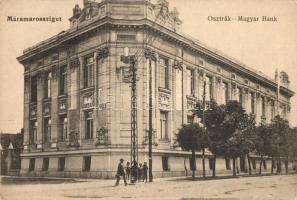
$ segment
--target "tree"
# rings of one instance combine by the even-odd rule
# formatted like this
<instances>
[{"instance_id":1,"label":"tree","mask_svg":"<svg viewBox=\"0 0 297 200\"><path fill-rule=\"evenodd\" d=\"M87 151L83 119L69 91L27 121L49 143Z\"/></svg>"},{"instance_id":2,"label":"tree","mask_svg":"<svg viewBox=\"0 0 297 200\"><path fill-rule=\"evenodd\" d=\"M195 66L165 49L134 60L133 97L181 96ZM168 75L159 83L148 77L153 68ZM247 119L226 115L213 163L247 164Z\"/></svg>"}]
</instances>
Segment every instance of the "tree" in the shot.
<instances>
[{"instance_id":1,"label":"tree","mask_svg":"<svg viewBox=\"0 0 297 200\"><path fill-rule=\"evenodd\" d=\"M286 157L286 160L288 160L288 154L289 156L288 148L288 144L290 129L288 121L282 118L278 115L274 119L270 125L270 147L269 145L270 151L270 156L272 157L272 161L275 157L277 160L277 173L281 173L281 158L282 156ZM273 166L272 168L272 174L273 172Z\"/></svg>"},{"instance_id":2,"label":"tree","mask_svg":"<svg viewBox=\"0 0 297 200\"><path fill-rule=\"evenodd\" d=\"M194 180L195 176L196 164L195 153L196 151L200 151L207 147L208 145L208 138L205 129L195 122L194 124L183 125L181 129L179 131L177 135L177 140L181 148L186 151L191 151L192 153L192 157L191 161L192 165L192 172L193 170L192 177Z\"/></svg>"},{"instance_id":3,"label":"tree","mask_svg":"<svg viewBox=\"0 0 297 200\"><path fill-rule=\"evenodd\" d=\"M270 141L271 139L270 134L270 130L269 126L263 123L261 123L256 129L256 138L254 142L255 144L255 150L256 154L260 155L261 158L259 170L259 174L261 174L262 171L263 159L264 156L269 155L270 149Z\"/></svg>"},{"instance_id":4,"label":"tree","mask_svg":"<svg viewBox=\"0 0 297 200\"><path fill-rule=\"evenodd\" d=\"M253 142L255 135L253 134L255 129L255 120L253 115L249 115L245 113L245 111L240 103L236 101L228 101L225 109L226 115L221 126L222 126L223 134L225 138L225 142L221 143L218 149L223 154L228 157L233 159L233 176L236 176L236 160L238 157L248 155L254 148Z\"/></svg>"},{"instance_id":5,"label":"tree","mask_svg":"<svg viewBox=\"0 0 297 200\"><path fill-rule=\"evenodd\" d=\"M199 109L201 105L197 104L196 107L197 107L195 110L194 115L200 118L204 118L204 126L206 127L207 133L209 137L209 149L212 153L214 155L213 160L213 169L212 167L213 173L213 177L217 176L216 175L216 156L221 154L217 151L217 146L220 146L220 143L225 140L225 138L223 134L222 126L221 125L224 120L225 114L225 107L226 106L222 105L219 106L216 102L212 101L211 101L209 105L209 109L205 110L204 113L204 117L203 115L203 111Z\"/></svg>"}]
</instances>

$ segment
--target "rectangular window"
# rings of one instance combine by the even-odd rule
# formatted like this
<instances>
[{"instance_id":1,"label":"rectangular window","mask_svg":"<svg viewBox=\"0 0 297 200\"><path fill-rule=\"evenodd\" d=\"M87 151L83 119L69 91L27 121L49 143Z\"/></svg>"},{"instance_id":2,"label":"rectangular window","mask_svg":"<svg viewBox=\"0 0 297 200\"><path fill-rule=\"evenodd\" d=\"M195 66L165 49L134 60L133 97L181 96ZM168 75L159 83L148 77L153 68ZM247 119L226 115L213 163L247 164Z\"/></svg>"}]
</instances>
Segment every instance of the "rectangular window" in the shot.
<instances>
[{"instance_id":1,"label":"rectangular window","mask_svg":"<svg viewBox=\"0 0 297 200\"><path fill-rule=\"evenodd\" d=\"M252 165L253 169L256 169L256 159L252 159Z\"/></svg>"},{"instance_id":2,"label":"rectangular window","mask_svg":"<svg viewBox=\"0 0 297 200\"><path fill-rule=\"evenodd\" d=\"M206 83L205 88L205 101L210 101L212 98L212 78L208 76L206 76L205 79L205 85Z\"/></svg>"},{"instance_id":3,"label":"rectangular window","mask_svg":"<svg viewBox=\"0 0 297 200\"><path fill-rule=\"evenodd\" d=\"M189 124L193 124L194 122L194 117L190 115L191 116L187 116L187 123Z\"/></svg>"},{"instance_id":4,"label":"rectangular window","mask_svg":"<svg viewBox=\"0 0 297 200\"><path fill-rule=\"evenodd\" d=\"M37 122L36 120L32 120L30 123L30 128L29 139L29 143L31 144L35 144L35 143L37 136Z\"/></svg>"},{"instance_id":5,"label":"rectangular window","mask_svg":"<svg viewBox=\"0 0 297 200\"><path fill-rule=\"evenodd\" d=\"M160 115L160 138L163 139L168 139L168 113L166 112L162 112L161 110Z\"/></svg>"},{"instance_id":6,"label":"rectangular window","mask_svg":"<svg viewBox=\"0 0 297 200\"><path fill-rule=\"evenodd\" d=\"M167 89L169 89L169 72L168 59L160 58L160 79L159 83L160 83L159 87Z\"/></svg>"},{"instance_id":7,"label":"rectangular window","mask_svg":"<svg viewBox=\"0 0 297 200\"><path fill-rule=\"evenodd\" d=\"M65 169L65 157L59 157L58 162L58 171L64 171Z\"/></svg>"},{"instance_id":8,"label":"rectangular window","mask_svg":"<svg viewBox=\"0 0 297 200\"><path fill-rule=\"evenodd\" d=\"M245 162L245 158L244 157L240 157L240 169L241 171L245 171L246 169Z\"/></svg>"},{"instance_id":9,"label":"rectangular window","mask_svg":"<svg viewBox=\"0 0 297 200\"><path fill-rule=\"evenodd\" d=\"M51 118L45 118L44 121L44 142L47 143L48 143L51 138Z\"/></svg>"},{"instance_id":10,"label":"rectangular window","mask_svg":"<svg viewBox=\"0 0 297 200\"><path fill-rule=\"evenodd\" d=\"M49 98L51 95L51 81L52 75L51 77L51 72L47 72L49 73L46 73L44 85L44 98Z\"/></svg>"},{"instance_id":11,"label":"rectangular window","mask_svg":"<svg viewBox=\"0 0 297 200\"><path fill-rule=\"evenodd\" d=\"M68 66L63 66L60 68L59 79L59 95L63 95L67 93L67 71L66 67Z\"/></svg>"},{"instance_id":12,"label":"rectangular window","mask_svg":"<svg viewBox=\"0 0 297 200\"><path fill-rule=\"evenodd\" d=\"M237 92L238 90L238 100L241 105L243 105L243 92L242 88L238 88Z\"/></svg>"},{"instance_id":13,"label":"rectangular window","mask_svg":"<svg viewBox=\"0 0 297 200\"><path fill-rule=\"evenodd\" d=\"M84 161L83 166L83 171L87 171L86 172L90 171L91 167L91 156L84 156L83 161Z\"/></svg>"},{"instance_id":14,"label":"rectangular window","mask_svg":"<svg viewBox=\"0 0 297 200\"><path fill-rule=\"evenodd\" d=\"M191 156L189 160L190 164L190 170L196 170L196 165L195 158L194 160Z\"/></svg>"},{"instance_id":15,"label":"rectangular window","mask_svg":"<svg viewBox=\"0 0 297 200\"><path fill-rule=\"evenodd\" d=\"M31 99L30 97L31 102L37 102L37 76L33 76L31 79Z\"/></svg>"},{"instance_id":16,"label":"rectangular window","mask_svg":"<svg viewBox=\"0 0 297 200\"><path fill-rule=\"evenodd\" d=\"M275 115L275 102L273 99L271 102L271 118L274 119Z\"/></svg>"},{"instance_id":17,"label":"rectangular window","mask_svg":"<svg viewBox=\"0 0 297 200\"><path fill-rule=\"evenodd\" d=\"M266 170L267 169L266 160L263 160L263 168Z\"/></svg>"},{"instance_id":18,"label":"rectangular window","mask_svg":"<svg viewBox=\"0 0 297 200\"><path fill-rule=\"evenodd\" d=\"M29 165L29 171L34 171L35 167L35 158L30 158Z\"/></svg>"},{"instance_id":19,"label":"rectangular window","mask_svg":"<svg viewBox=\"0 0 297 200\"><path fill-rule=\"evenodd\" d=\"M227 170L231 170L231 168L230 159L228 158L225 159L226 164L226 168Z\"/></svg>"},{"instance_id":20,"label":"rectangular window","mask_svg":"<svg viewBox=\"0 0 297 200\"><path fill-rule=\"evenodd\" d=\"M209 169L212 170L213 170L214 166L214 158L210 158L208 159L209 161Z\"/></svg>"},{"instance_id":21,"label":"rectangular window","mask_svg":"<svg viewBox=\"0 0 297 200\"><path fill-rule=\"evenodd\" d=\"M263 97L261 97L262 102L261 106L262 110L262 116L265 117L266 116L265 113L266 113L265 108L265 98Z\"/></svg>"},{"instance_id":22,"label":"rectangular window","mask_svg":"<svg viewBox=\"0 0 297 200\"><path fill-rule=\"evenodd\" d=\"M251 113L254 114L255 114L255 93L251 93L250 98L251 96Z\"/></svg>"},{"instance_id":23,"label":"rectangular window","mask_svg":"<svg viewBox=\"0 0 297 200\"><path fill-rule=\"evenodd\" d=\"M187 95L192 96L194 96L194 70L187 69Z\"/></svg>"},{"instance_id":24,"label":"rectangular window","mask_svg":"<svg viewBox=\"0 0 297 200\"><path fill-rule=\"evenodd\" d=\"M49 167L49 158L43 158L43 162L42 171L48 171Z\"/></svg>"},{"instance_id":25,"label":"rectangular window","mask_svg":"<svg viewBox=\"0 0 297 200\"><path fill-rule=\"evenodd\" d=\"M85 115L85 139L92 139L93 137L93 113L91 112L86 112Z\"/></svg>"},{"instance_id":26,"label":"rectangular window","mask_svg":"<svg viewBox=\"0 0 297 200\"><path fill-rule=\"evenodd\" d=\"M93 86L93 70L94 60L93 56L91 57L85 58L84 65L84 73L83 71L84 77L84 88L90 87Z\"/></svg>"},{"instance_id":27,"label":"rectangular window","mask_svg":"<svg viewBox=\"0 0 297 200\"><path fill-rule=\"evenodd\" d=\"M162 156L162 167L163 171L169 171L169 164L168 160L169 160L168 156Z\"/></svg>"},{"instance_id":28,"label":"rectangular window","mask_svg":"<svg viewBox=\"0 0 297 200\"><path fill-rule=\"evenodd\" d=\"M228 99L228 83L224 82L223 83L223 92L222 103L225 104L227 103Z\"/></svg>"},{"instance_id":29,"label":"rectangular window","mask_svg":"<svg viewBox=\"0 0 297 200\"><path fill-rule=\"evenodd\" d=\"M67 119L67 115L63 115L59 117L59 127L60 137L60 141L66 141L64 140L68 138L67 125L68 121Z\"/></svg>"}]
</instances>

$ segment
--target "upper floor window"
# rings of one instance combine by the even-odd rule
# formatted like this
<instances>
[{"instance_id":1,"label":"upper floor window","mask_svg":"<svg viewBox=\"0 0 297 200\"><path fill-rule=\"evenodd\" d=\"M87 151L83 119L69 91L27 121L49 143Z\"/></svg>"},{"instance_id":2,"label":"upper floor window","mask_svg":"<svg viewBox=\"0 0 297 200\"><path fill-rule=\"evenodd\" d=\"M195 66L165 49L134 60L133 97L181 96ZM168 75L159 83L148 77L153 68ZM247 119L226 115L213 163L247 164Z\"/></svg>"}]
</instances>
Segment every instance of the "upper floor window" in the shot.
<instances>
[{"instance_id":1,"label":"upper floor window","mask_svg":"<svg viewBox=\"0 0 297 200\"><path fill-rule=\"evenodd\" d=\"M46 75L45 79L44 88L44 98L49 98L51 95L51 79L52 77L51 72L48 72Z\"/></svg>"},{"instance_id":2,"label":"upper floor window","mask_svg":"<svg viewBox=\"0 0 297 200\"><path fill-rule=\"evenodd\" d=\"M67 119L67 115L62 115L61 117L60 115L59 122L59 126L60 136L60 140L63 141L68 138L67 125L68 121Z\"/></svg>"},{"instance_id":3,"label":"upper floor window","mask_svg":"<svg viewBox=\"0 0 297 200\"><path fill-rule=\"evenodd\" d=\"M59 80L59 94L62 95L67 93L67 73L66 66L62 66L60 69Z\"/></svg>"},{"instance_id":4,"label":"upper floor window","mask_svg":"<svg viewBox=\"0 0 297 200\"><path fill-rule=\"evenodd\" d=\"M44 121L44 142L47 143L48 143L51 138L51 119L49 118L45 118Z\"/></svg>"},{"instance_id":5,"label":"upper floor window","mask_svg":"<svg viewBox=\"0 0 297 200\"><path fill-rule=\"evenodd\" d=\"M30 123L30 129L29 138L29 142L30 144L34 144L37 138L37 125L38 125L36 120L32 120Z\"/></svg>"},{"instance_id":6,"label":"upper floor window","mask_svg":"<svg viewBox=\"0 0 297 200\"><path fill-rule=\"evenodd\" d=\"M85 88L93 86L93 68L94 62L94 58L93 56L91 57L85 58L84 63L84 69L83 73L84 77L84 88Z\"/></svg>"},{"instance_id":7,"label":"upper floor window","mask_svg":"<svg viewBox=\"0 0 297 200\"><path fill-rule=\"evenodd\" d=\"M163 139L168 139L168 113L166 112L162 112L161 110L160 115L160 138Z\"/></svg>"},{"instance_id":8,"label":"upper floor window","mask_svg":"<svg viewBox=\"0 0 297 200\"><path fill-rule=\"evenodd\" d=\"M205 99L206 101L210 101L212 98L212 78L208 76L206 76L205 79Z\"/></svg>"},{"instance_id":9,"label":"upper floor window","mask_svg":"<svg viewBox=\"0 0 297 200\"><path fill-rule=\"evenodd\" d=\"M91 112L86 112L85 115L85 139L92 139L93 137L93 113Z\"/></svg>"},{"instance_id":10,"label":"upper floor window","mask_svg":"<svg viewBox=\"0 0 297 200\"><path fill-rule=\"evenodd\" d=\"M226 104L228 100L228 83L224 82L223 83L223 91L222 95L223 93L222 102L224 104Z\"/></svg>"},{"instance_id":11,"label":"upper floor window","mask_svg":"<svg viewBox=\"0 0 297 200\"><path fill-rule=\"evenodd\" d=\"M31 99L30 97L31 102L37 102L37 76L33 76L31 79Z\"/></svg>"},{"instance_id":12,"label":"upper floor window","mask_svg":"<svg viewBox=\"0 0 297 200\"><path fill-rule=\"evenodd\" d=\"M261 97L261 101L262 99L261 104L261 106L262 110L261 108L262 112L262 116L265 117L266 116L265 113L266 113L265 108L265 98L263 97Z\"/></svg>"},{"instance_id":13,"label":"upper floor window","mask_svg":"<svg viewBox=\"0 0 297 200\"><path fill-rule=\"evenodd\" d=\"M187 72L187 95L189 95L193 96L194 94L194 70L188 69Z\"/></svg>"},{"instance_id":14,"label":"upper floor window","mask_svg":"<svg viewBox=\"0 0 297 200\"><path fill-rule=\"evenodd\" d=\"M160 58L160 76L159 87L167 89L169 89L169 68L168 59Z\"/></svg>"},{"instance_id":15,"label":"upper floor window","mask_svg":"<svg viewBox=\"0 0 297 200\"><path fill-rule=\"evenodd\" d=\"M250 98L251 96L251 113L254 114L255 114L255 93L251 93Z\"/></svg>"}]
</instances>

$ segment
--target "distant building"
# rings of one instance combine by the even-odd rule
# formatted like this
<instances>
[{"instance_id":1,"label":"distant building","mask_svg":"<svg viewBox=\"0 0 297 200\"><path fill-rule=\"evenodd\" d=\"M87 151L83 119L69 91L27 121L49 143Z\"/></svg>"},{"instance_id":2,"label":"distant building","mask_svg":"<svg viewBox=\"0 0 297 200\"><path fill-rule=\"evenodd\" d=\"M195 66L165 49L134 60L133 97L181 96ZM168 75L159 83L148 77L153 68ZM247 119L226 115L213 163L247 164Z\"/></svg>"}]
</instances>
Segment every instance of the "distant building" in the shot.
<instances>
[{"instance_id":1,"label":"distant building","mask_svg":"<svg viewBox=\"0 0 297 200\"><path fill-rule=\"evenodd\" d=\"M69 29L24 51L22 56L18 57L18 61L23 64L25 70L24 79L25 86L24 95L24 150L22 154L22 175L38 175L75 177L114 177L118 160L122 157L126 160L130 161L131 122L130 110L131 92L128 67L119 59L124 53L124 47L129 47L131 54L138 55L137 72L138 110L137 114L138 150L139 162L143 162L147 159L148 145L148 66L152 66L153 76L153 125L154 129L153 168L155 177L184 175L190 168L189 154L180 150L175 143L175 135L182 124L199 120L191 116L194 103L202 99L203 89L203 81L206 80L206 101L213 99L222 105L229 100L238 100L249 113L255 114L258 123L262 121L270 122L278 110L282 117L289 119L291 106L290 99L295 93L289 89L289 78L285 72L273 79L219 52L184 34L180 30L181 21L177 10L169 11L167 0L159 0L155 5L148 0L104 0L100 2L84 0L84 8L74 7ZM217 166L219 173L228 173L230 166L229 160L219 159ZM208 153L209 160L207 169L211 168L211 157ZM278 90L277 78L280 82L279 95Z\"/></svg>"},{"instance_id":2,"label":"distant building","mask_svg":"<svg viewBox=\"0 0 297 200\"><path fill-rule=\"evenodd\" d=\"M18 174L18 173L21 168L21 159L20 155L22 150L23 138L23 133L16 133L18 134L12 133L2 133L1 131L0 136L0 145L1 169L0 174L3 175L13 174L14 175Z\"/></svg>"}]
</instances>

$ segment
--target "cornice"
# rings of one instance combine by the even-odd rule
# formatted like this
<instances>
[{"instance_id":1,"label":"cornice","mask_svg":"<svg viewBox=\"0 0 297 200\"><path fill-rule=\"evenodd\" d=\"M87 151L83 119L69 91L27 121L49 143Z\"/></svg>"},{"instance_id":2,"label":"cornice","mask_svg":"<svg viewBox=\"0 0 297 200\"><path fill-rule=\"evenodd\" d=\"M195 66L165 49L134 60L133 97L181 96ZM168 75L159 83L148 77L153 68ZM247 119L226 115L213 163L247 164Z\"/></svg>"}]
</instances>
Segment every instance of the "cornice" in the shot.
<instances>
[{"instance_id":1,"label":"cornice","mask_svg":"<svg viewBox=\"0 0 297 200\"><path fill-rule=\"evenodd\" d=\"M23 64L27 61L38 55L43 54L55 48L61 47L70 42L77 40L77 38L81 37L85 34L95 31L106 31L110 28L122 27L144 28L152 31L158 33L160 37L164 37L175 42L180 45L197 53L204 56L213 61L217 62L226 66L237 72L242 73L250 78L261 82L265 85L272 88L276 89L277 85L275 81L264 76L259 75L258 73L248 68L242 64L235 61L231 58L228 58L224 55L222 55L218 52L203 45L199 44L186 36L155 23L149 19L133 20L113 19L107 16L98 20L94 20L87 24L84 24L73 29L70 29L59 34L32 47L25 50L23 55L17 58L19 62ZM287 88L281 87L281 92L285 93L291 98L295 93L291 90Z\"/></svg>"}]
</instances>

